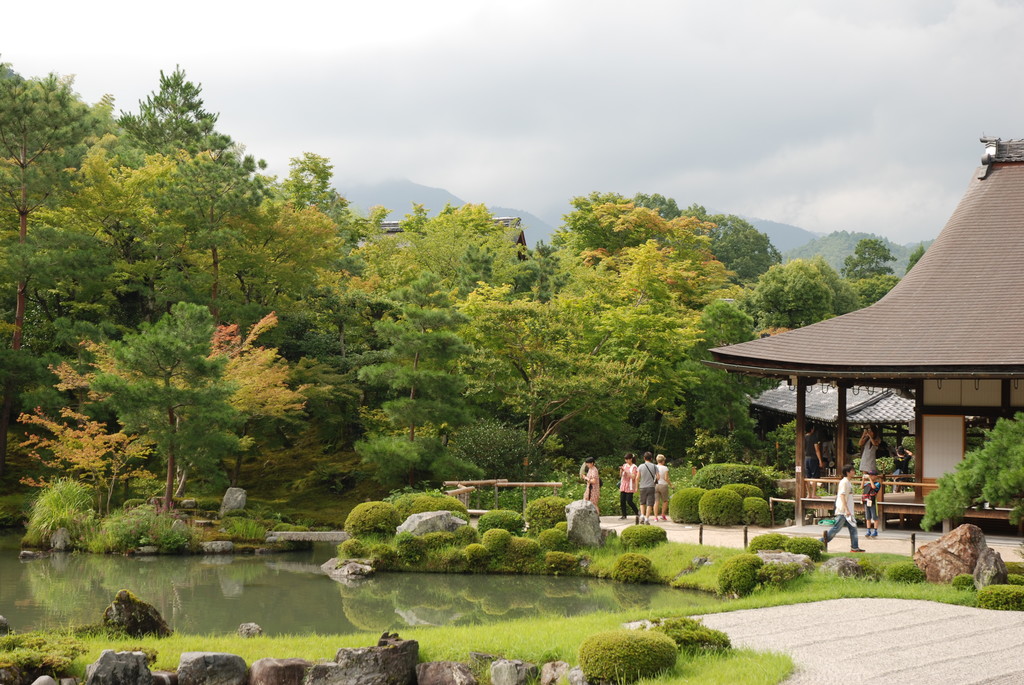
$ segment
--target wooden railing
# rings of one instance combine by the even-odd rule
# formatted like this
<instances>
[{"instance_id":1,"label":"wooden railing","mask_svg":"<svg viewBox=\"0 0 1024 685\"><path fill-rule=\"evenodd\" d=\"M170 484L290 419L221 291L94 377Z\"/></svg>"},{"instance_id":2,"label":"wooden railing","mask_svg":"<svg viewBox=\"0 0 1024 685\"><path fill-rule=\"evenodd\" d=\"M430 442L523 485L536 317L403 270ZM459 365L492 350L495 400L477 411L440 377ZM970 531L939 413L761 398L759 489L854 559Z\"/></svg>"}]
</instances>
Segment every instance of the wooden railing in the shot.
<instances>
[{"instance_id":1,"label":"wooden railing","mask_svg":"<svg viewBox=\"0 0 1024 685\"><path fill-rule=\"evenodd\" d=\"M494 508L499 509L499 488L516 487L522 489L522 501L523 515L525 516L527 501L527 489L537 487L551 487L553 495L558 495L558 491L564 483L558 482L510 482L506 479L492 479L486 480L444 481L444 486L457 488L446 492L450 495L458 497L468 504L468 495L482 487L493 487L494 493Z\"/></svg>"}]
</instances>

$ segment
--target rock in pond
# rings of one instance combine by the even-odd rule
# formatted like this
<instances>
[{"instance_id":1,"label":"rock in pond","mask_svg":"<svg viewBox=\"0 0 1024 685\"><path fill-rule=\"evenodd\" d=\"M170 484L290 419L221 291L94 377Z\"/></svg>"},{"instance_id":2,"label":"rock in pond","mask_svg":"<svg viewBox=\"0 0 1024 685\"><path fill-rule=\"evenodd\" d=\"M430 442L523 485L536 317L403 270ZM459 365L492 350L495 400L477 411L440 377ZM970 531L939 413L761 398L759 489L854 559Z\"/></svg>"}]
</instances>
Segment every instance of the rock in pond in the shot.
<instances>
[{"instance_id":1,"label":"rock in pond","mask_svg":"<svg viewBox=\"0 0 1024 685\"><path fill-rule=\"evenodd\" d=\"M237 633L240 637L247 638L257 637L263 634L262 628L259 624L252 622L247 622L239 625Z\"/></svg>"},{"instance_id":2,"label":"rock in pond","mask_svg":"<svg viewBox=\"0 0 1024 685\"><path fill-rule=\"evenodd\" d=\"M127 590L119 590L113 601L105 610L103 616L103 624L121 630L133 637L141 637L147 635L154 635L160 637L165 637L171 635L172 631L155 607L141 600Z\"/></svg>"}]
</instances>

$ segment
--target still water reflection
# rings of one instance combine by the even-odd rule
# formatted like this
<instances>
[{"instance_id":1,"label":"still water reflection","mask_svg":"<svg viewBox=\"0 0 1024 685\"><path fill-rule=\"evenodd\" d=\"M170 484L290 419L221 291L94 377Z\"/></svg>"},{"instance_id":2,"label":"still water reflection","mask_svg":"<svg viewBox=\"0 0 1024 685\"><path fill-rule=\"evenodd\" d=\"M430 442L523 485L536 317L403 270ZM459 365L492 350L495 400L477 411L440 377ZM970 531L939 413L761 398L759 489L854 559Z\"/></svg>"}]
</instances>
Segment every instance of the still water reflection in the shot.
<instances>
[{"instance_id":1,"label":"still water reflection","mask_svg":"<svg viewBox=\"0 0 1024 685\"><path fill-rule=\"evenodd\" d=\"M129 557L75 554L25 562L17 560L17 537L0 538L0 611L17 631L97 622L116 592L126 587L156 607L175 630L192 633L233 633L241 622L255 621L269 634L298 633L343 633L365 630L379 631L406 626L475 623L532 615L572 616L596 611L654 607L665 612L717 601L705 595L653 586L629 586L607 581L573 578L382 573L354 587L340 584L319 573L319 565L332 555L334 546L322 545L311 551L267 556Z\"/></svg>"}]
</instances>

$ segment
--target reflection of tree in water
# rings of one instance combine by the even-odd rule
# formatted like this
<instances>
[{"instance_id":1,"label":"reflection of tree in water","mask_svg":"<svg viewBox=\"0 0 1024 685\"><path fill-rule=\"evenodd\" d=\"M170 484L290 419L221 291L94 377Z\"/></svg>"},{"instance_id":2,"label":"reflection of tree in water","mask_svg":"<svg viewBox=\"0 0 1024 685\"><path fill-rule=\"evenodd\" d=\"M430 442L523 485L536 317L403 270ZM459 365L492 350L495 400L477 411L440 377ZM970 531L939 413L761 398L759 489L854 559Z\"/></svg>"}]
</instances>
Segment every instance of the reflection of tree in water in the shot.
<instances>
[{"instance_id":1,"label":"reflection of tree in water","mask_svg":"<svg viewBox=\"0 0 1024 685\"><path fill-rule=\"evenodd\" d=\"M650 603L650 591L646 586L621 583L617 583L613 586L615 596L622 608L631 609L647 608Z\"/></svg>"}]
</instances>

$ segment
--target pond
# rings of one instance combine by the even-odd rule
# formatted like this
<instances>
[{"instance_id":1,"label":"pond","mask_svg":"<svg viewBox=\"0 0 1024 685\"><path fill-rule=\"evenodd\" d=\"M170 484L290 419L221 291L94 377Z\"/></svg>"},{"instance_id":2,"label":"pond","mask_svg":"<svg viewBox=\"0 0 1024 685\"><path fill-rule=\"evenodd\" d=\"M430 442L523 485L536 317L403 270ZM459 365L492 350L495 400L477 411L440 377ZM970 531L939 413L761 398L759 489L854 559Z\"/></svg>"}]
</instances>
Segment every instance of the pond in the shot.
<instances>
[{"instance_id":1,"label":"pond","mask_svg":"<svg viewBox=\"0 0 1024 685\"><path fill-rule=\"evenodd\" d=\"M415 625L477 624L531 615L572 616L594 612L653 607L666 613L718 602L713 596L658 586L635 586L587 578L520 576L382 573L353 587L338 583L319 573L319 565L334 555L334 545L318 545L311 551L255 556L238 556L134 557L70 554L23 562L18 560L18 536L0 535L0 612L17 631L100 622L102 612L119 589L126 588L156 607L175 630L190 633L233 633L242 622L255 621L268 634L376 632Z\"/></svg>"}]
</instances>

